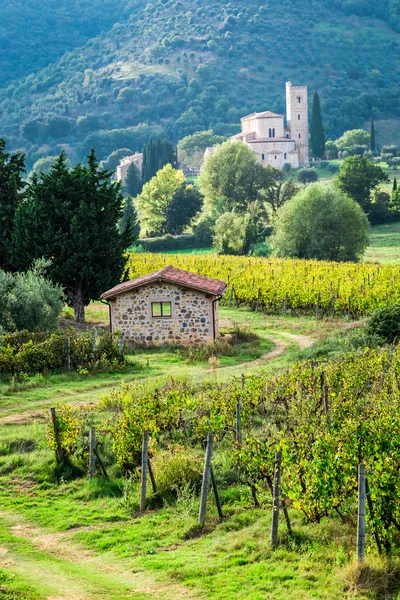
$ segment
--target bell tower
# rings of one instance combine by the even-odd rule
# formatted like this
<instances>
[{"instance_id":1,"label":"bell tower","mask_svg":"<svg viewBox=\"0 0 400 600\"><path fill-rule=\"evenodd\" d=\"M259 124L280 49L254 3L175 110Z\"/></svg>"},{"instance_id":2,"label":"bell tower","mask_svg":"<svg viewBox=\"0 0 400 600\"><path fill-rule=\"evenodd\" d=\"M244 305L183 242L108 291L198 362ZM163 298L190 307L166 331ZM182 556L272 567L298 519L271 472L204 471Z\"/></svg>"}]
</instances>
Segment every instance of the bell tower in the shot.
<instances>
[{"instance_id":1,"label":"bell tower","mask_svg":"<svg viewBox=\"0 0 400 600\"><path fill-rule=\"evenodd\" d=\"M287 120L287 126L290 133L290 138L296 142L296 149L298 153L300 166L309 166L309 135L308 112L308 91L306 86L293 86L290 81L286 83L286 98Z\"/></svg>"}]
</instances>

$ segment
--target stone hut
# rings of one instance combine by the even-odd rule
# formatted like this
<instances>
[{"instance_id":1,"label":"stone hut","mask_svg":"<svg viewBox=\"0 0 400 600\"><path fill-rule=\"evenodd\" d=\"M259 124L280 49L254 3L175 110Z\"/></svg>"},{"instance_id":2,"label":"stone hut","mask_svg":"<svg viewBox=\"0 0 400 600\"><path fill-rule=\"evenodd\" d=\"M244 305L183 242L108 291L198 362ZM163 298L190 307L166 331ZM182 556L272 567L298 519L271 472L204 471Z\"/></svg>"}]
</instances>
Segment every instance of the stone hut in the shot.
<instances>
[{"instance_id":1,"label":"stone hut","mask_svg":"<svg viewBox=\"0 0 400 600\"><path fill-rule=\"evenodd\" d=\"M111 330L120 330L125 332L125 338L141 344L158 345L168 344L191 345L213 342L219 336L218 303L227 288L226 282L195 274L169 266L161 270L118 285L103 294L100 298L108 301L110 305Z\"/></svg>"}]
</instances>

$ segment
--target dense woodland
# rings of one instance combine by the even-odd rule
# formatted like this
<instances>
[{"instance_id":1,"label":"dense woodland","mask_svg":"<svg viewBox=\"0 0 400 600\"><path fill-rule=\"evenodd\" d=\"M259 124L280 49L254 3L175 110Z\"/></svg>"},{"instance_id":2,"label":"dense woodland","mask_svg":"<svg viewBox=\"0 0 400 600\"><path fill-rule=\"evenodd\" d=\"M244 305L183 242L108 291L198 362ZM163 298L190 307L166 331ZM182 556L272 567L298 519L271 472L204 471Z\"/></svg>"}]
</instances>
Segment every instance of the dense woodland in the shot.
<instances>
[{"instance_id":1,"label":"dense woodland","mask_svg":"<svg viewBox=\"0 0 400 600\"><path fill-rule=\"evenodd\" d=\"M94 145L101 160L120 147L139 151L151 135L164 135L174 142L191 133L212 128L217 135L227 136L237 132L240 117L252 111L266 109L284 112L284 83L289 79L320 93L327 135L333 139L349 128L363 126L373 112L376 120L378 144L393 140L400 112L398 97L399 61L400 2L387 0L377 3L369 1L320 1L258 0L209 3L205 0L131 1L97 0L89 6L81 1L55 3L49 0L38 9L32 1L26 0L23 8L15 1L0 8L0 50L2 54L3 86L0 95L1 135L7 139L10 147L27 150L29 167L42 156L56 155L65 147L73 161L83 158ZM34 23L35 27L20 27L21 19Z\"/></svg>"}]
</instances>

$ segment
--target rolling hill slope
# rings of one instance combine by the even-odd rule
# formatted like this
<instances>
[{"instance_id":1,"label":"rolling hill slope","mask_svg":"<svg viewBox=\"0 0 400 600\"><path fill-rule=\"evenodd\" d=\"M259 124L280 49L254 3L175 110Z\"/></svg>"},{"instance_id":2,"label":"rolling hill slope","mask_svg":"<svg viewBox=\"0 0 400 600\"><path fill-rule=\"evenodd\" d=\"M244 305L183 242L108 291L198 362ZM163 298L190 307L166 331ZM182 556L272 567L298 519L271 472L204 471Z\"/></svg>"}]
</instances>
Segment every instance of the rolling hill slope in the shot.
<instances>
[{"instance_id":1,"label":"rolling hill slope","mask_svg":"<svg viewBox=\"0 0 400 600\"><path fill-rule=\"evenodd\" d=\"M321 96L328 136L340 135L345 129L364 125L373 111L376 119L400 119L399 89L400 81L400 36L397 32L397 0L383 0L378 7L370 1L286 0L239 0L212 2L208 0L152 0L142 11L138 0L130 17L120 15L119 22L40 71L12 84L0 93L1 135L5 136L13 147L28 150L30 162L45 154L57 153L63 146L69 150L73 159L80 158L94 145L101 159L117 148L126 147L137 151L152 132L163 132L175 141L194 131L212 128L219 134L228 135L237 132L240 117L249 112L266 108L280 112L284 110L284 82L290 78L295 84L307 84L311 92L318 90Z\"/></svg>"}]
</instances>

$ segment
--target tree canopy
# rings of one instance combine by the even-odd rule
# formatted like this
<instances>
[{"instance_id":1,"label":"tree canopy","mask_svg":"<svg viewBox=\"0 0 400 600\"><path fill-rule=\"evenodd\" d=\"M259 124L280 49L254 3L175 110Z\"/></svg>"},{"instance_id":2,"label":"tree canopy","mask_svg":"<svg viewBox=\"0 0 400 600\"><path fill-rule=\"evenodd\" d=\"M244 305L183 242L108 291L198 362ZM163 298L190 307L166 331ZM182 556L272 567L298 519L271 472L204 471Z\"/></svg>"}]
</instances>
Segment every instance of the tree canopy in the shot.
<instances>
[{"instance_id":1,"label":"tree canopy","mask_svg":"<svg viewBox=\"0 0 400 600\"><path fill-rule=\"evenodd\" d=\"M317 183L307 186L280 209L276 217L275 230L270 240L275 256L336 261L357 261L362 255L368 243L369 224L366 216L358 204L338 189L333 187L324 187Z\"/></svg>"},{"instance_id":2,"label":"tree canopy","mask_svg":"<svg viewBox=\"0 0 400 600\"><path fill-rule=\"evenodd\" d=\"M185 183L185 177L182 171L174 169L169 163L165 167L158 171L157 175L144 185L142 192L136 199L135 205L140 225L140 232L142 237L157 235L162 235L167 233L167 228L166 213L175 193Z\"/></svg>"},{"instance_id":3,"label":"tree canopy","mask_svg":"<svg viewBox=\"0 0 400 600\"><path fill-rule=\"evenodd\" d=\"M4 140L0 139L0 268L8 270L11 267L9 254L15 213L22 199L22 193L25 184L23 178L25 171L25 167L24 156L20 153L10 153L6 152L6 144Z\"/></svg>"},{"instance_id":4,"label":"tree canopy","mask_svg":"<svg viewBox=\"0 0 400 600\"><path fill-rule=\"evenodd\" d=\"M122 215L123 196L120 191L120 185L111 181L108 172L99 168L95 155L93 150L88 158L87 165L80 164L68 169L66 155L62 153L48 174L34 175L23 202L19 204L16 214L12 240L11 260L14 267L23 270L29 268L34 260L42 257L51 261L47 272L53 282L60 284L65 291L69 303L73 306L77 323L84 321L84 308L90 301L98 298L103 292L119 282L123 273L125 264L124 252L131 240L130 222L124 231L119 231L118 223Z\"/></svg>"},{"instance_id":5,"label":"tree canopy","mask_svg":"<svg viewBox=\"0 0 400 600\"><path fill-rule=\"evenodd\" d=\"M264 192L274 185L275 178L278 172L271 167L263 167L259 162L255 153L243 142L233 142L229 141L217 147L214 153L207 156L199 176L198 183L200 191L205 198L205 209L212 214L220 214L234 210L239 213L245 213L248 209L250 204L261 203L264 197Z\"/></svg>"},{"instance_id":6,"label":"tree canopy","mask_svg":"<svg viewBox=\"0 0 400 600\"><path fill-rule=\"evenodd\" d=\"M363 209L367 211L371 203L371 192L376 189L379 184L388 180L388 176L384 172L382 168L369 159L357 155L347 157L340 166L340 171L335 177L335 185L359 204Z\"/></svg>"}]
</instances>

